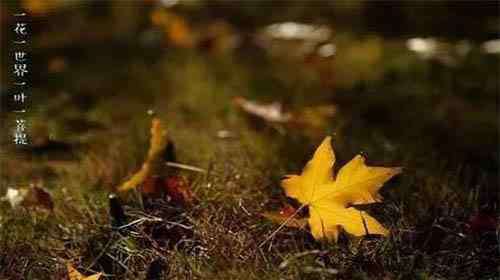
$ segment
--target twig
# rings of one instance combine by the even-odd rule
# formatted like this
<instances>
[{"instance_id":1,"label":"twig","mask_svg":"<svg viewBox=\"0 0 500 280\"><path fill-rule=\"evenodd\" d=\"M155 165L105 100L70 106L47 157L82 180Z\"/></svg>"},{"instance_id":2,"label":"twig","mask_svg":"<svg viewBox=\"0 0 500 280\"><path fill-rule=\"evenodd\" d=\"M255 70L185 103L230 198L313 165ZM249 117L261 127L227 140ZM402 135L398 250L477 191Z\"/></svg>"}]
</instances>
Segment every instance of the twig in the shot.
<instances>
[{"instance_id":1,"label":"twig","mask_svg":"<svg viewBox=\"0 0 500 280\"><path fill-rule=\"evenodd\" d=\"M120 230L134 225L142 223L146 221L150 221L157 222L163 221L163 220L159 218L155 219L145 218L147 217L143 217L126 224L121 226L117 228L120 229Z\"/></svg>"},{"instance_id":2,"label":"twig","mask_svg":"<svg viewBox=\"0 0 500 280\"><path fill-rule=\"evenodd\" d=\"M106 245L104 247L94 260L91 263L87 268L88 269L96 264L99 259L105 254L107 249L112 245L114 239L110 238Z\"/></svg>"},{"instance_id":3,"label":"twig","mask_svg":"<svg viewBox=\"0 0 500 280\"><path fill-rule=\"evenodd\" d=\"M125 270L130 271L127 266L115 257L108 253L106 253L106 255L121 266L125 269Z\"/></svg>"},{"instance_id":4,"label":"twig","mask_svg":"<svg viewBox=\"0 0 500 280\"><path fill-rule=\"evenodd\" d=\"M304 204L303 204L291 215L274 231L262 242L259 245L259 247L261 247L275 236L282 228L286 226L287 223L291 220L306 206L308 205Z\"/></svg>"},{"instance_id":5,"label":"twig","mask_svg":"<svg viewBox=\"0 0 500 280\"><path fill-rule=\"evenodd\" d=\"M189 165L173 162L167 161L166 164L167 166L182 169L198 172L202 173L206 173L208 172L204 169L197 167Z\"/></svg>"},{"instance_id":6,"label":"twig","mask_svg":"<svg viewBox=\"0 0 500 280\"><path fill-rule=\"evenodd\" d=\"M239 207L245 212L245 214L249 215L247 216L252 216L251 214L243 205L242 199L240 198L238 202Z\"/></svg>"},{"instance_id":7,"label":"twig","mask_svg":"<svg viewBox=\"0 0 500 280\"><path fill-rule=\"evenodd\" d=\"M193 226L187 226L180 223L168 221L164 221L168 224L181 227L182 228L189 230L193 229Z\"/></svg>"},{"instance_id":8,"label":"twig","mask_svg":"<svg viewBox=\"0 0 500 280\"><path fill-rule=\"evenodd\" d=\"M323 268L317 267L308 266L304 267L304 272L309 273L325 273L333 275L335 275L339 273L339 270L331 268Z\"/></svg>"}]
</instances>

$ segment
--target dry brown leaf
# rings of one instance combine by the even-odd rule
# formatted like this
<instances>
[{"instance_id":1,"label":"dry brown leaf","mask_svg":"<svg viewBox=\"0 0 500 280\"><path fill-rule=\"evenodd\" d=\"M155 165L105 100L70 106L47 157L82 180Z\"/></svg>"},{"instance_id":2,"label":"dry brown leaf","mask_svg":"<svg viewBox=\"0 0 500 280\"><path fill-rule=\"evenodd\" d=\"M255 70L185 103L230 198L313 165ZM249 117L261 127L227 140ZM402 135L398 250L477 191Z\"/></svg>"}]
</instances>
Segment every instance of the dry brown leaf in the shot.
<instances>
[{"instance_id":1,"label":"dry brown leaf","mask_svg":"<svg viewBox=\"0 0 500 280\"><path fill-rule=\"evenodd\" d=\"M288 112L284 110L282 104L278 102L274 102L265 104L249 100L243 97L234 97L234 104L249 114L260 118L271 123L278 123L285 124L291 128L297 128L306 129L313 133L320 131L327 125L329 120L336 114L337 110L336 105L328 105L312 106L297 110Z\"/></svg>"},{"instance_id":2,"label":"dry brown leaf","mask_svg":"<svg viewBox=\"0 0 500 280\"><path fill-rule=\"evenodd\" d=\"M2 200L9 202L13 208L21 205L25 207L36 207L41 208L52 211L54 207L52 197L49 192L44 189L40 187L34 186L30 186L32 187L27 187L15 189L13 188L8 188L6 193Z\"/></svg>"},{"instance_id":3,"label":"dry brown leaf","mask_svg":"<svg viewBox=\"0 0 500 280\"><path fill-rule=\"evenodd\" d=\"M146 159L143 164L140 170L134 174L131 178L126 181L120 186L118 187L118 191L122 192L130 190L137 187L144 182L147 178L151 176L155 169L159 167L159 162L161 159L161 155L165 149L168 143L167 138L167 132L158 118L154 118L152 121L151 132L150 147Z\"/></svg>"},{"instance_id":4,"label":"dry brown leaf","mask_svg":"<svg viewBox=\"0 0 500 280\"><path fill-rule=\"evenodd\" d=\"M281 123L285 123L291 120L292 116L288 113L285 113L282 109L282 104L278 102L274 102L269 104L264 104L249 100L243 97L238 97L234 98L234 103L243 110L249 114L254 115L263 119L270 122Z\"/></svg>"},{"instance_id":5,"label":"dry brown leaf","mask_svg":"<svg viewBox=\"0 0 500 280\"><path fill-rule=\"evenodd\" d=\"M53 210L54 206L53 200L51 194L49 193L44 189L40 187L32 186L29 191L27 195L22 203L23 206L28 207L39 207L44 208L48 210Z\"/></svg>"},{"instance_id":6,"label":"dry brown leaf","mask_svg":"<svg viewBox=\"0 0 500 280\"><path fill-rule=\"evenodd\" d=\"M155 9L151 15L151 20L153 24L161 28L165 33L168 42L178 47L186 48L190 48L194 47L196 42L193 31L189 26L186 20L182 17L166 10L167 9Z\"/></svg>"},{"instance_id":7,"label":"dry brown leaf","mask_svg":"<svg viewBox=\"0 0 500 280\"><path fill-rule=\"evenodd\" d=\"M173 176L163 180L164 187L167 193L171 198L174 202L182 204L191 204L195 201L194 195L187 180L183 177L177 176Z\"/></svg>"}]
</instances>

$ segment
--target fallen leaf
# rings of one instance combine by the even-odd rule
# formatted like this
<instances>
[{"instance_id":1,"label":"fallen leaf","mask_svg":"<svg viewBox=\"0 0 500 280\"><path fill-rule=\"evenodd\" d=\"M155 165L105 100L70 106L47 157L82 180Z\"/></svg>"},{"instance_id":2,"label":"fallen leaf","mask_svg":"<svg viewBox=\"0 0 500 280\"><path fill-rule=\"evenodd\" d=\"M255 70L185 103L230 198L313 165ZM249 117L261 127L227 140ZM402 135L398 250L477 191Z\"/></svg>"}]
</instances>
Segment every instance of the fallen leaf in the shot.
<instances>
[{"instance_id":1,"label":"fallen leaf","mask_svg":"<svg viewBox=\"0 0 500 280\"><path fill-rule=\"evenodd\" d=\"M192 35L192 31L186 21L181 17L177 16L172 18L172 22L170 24L168 28L168 32L167 33L170 40L173 44L179 47L190 48L194 46L194 40Z\"/></svg>"},{"instance_id":2,"label":"fallen leaf","mask_svg":"<svg viewBox=\"0 0 500 280\"><path fill-rule=\"evenodd\" d=\"M48 210L53 210L54 206L54 205L51 194L44 189L40 187L34 186L32 186L29 190L25 198L22 203L23 206L28 207L39 207L44 208Z\"/></svg>"},{"instance_id":3,"label":"fallen leaf","mask_svg":"<svg viewBox=\"0 0 500 280\"><path fill-rule=\"evenodd\" d=\"M265 104L249 100L243 97L235 97L233 103L247 113L271 123L287 124L289 128L294 129L298 127L302 129L307 129L311 131L319 131L327 125L329 120L336 114L337 110L336 105L329 105L311 106L292 111L285 111L281 103L279 102L274 102Z\"/></svg>"},{"instance_id":4,"label":"fallen leaf","mask_svg":"<svg viewBox=\"0 0 500 280\"><path fill-rule=\"evenodd\" d=\"M127 191L136 187L145 181L149 177L150 177L154 170L158 167L161 156L167 145L167 132L158 118L154 118L152 121L151 132L150 147L146 159L143 164L140 170L133 175L129 180L125 181L122 185L118 187L118 191L122 192Z\"/></svg>"},{"instance_id":5,"label":"fallen leaf","mask_svg":"<svg viewBox=\"0 0 500 280\"><path fill-rule=\"evenodd\" d=\"M142 193L151 195L155 195L160 193L160 188L158 183L158 179L160 178L153 176L146 178L142 184L140 189Z\"/></svg>"},{"instance_id":6,"label":"fallen leaf","mask_svg":"<svg viewBox=\"0 0 500 280\"><path fill-rule=\"evenodd\" d=\"M164 187L167 193L171 198L174 202L184 204L191 204L194 200L194 196L186 179L182 177L178 176L173 176L168 178L164 179Z\"/></svg>"},{"instance_id":7,"label":"fallen leaf","mask_svg":"<svg viewBox=\"0 0 500 280\"><path fill-rule=\"evenodd\" d=\"M163 29L166 37L167 41L177 47L188 48L193 48L196 42L193 30L190 27L187 21L182 17L165 9L155 9L151 14L151 20L153 24Z\"/></svg>"},{"instance_id":8,"label":"fallen leaf","mask_svg":"<svg viewBox=\"0 0 500 280\"><path fill-rule=\"evenodd\" d=\"M195 199L188 182L184 177L180 176L173 176L167 177L157 176L153 176L145 179L141 186L141 192L148 195L152 197L158 197L165 193L170 197L173 202L185 205L189 205L193 203Z\"/></svg>"},{"instance_id":9,"label":"fallen leaf","mask_svg":"<svg viewBox=\"0 0 500 280\"><path fill-rule=\"evenodd\" d=\"M263 119L270 122L285 123L291 120L292 116L290 113L286 113L283 111L281 103L275 102L268 104L264 104L245 99L244 97L234 97L234 103L247 113L254 115Z\"/></svg>"},{"instance_id":10,"label":"fallen leaf","mask_svg":"<svg viewBox=\"0 0 500 280\"><path fill-rule=\"evenodd\" d=\"M315 239L337 240L340 228L355 236L363 236L369 234L388 235L388 231L376 220L365 212L349 207L353 205L366 204L381 201L381 196L377 193L383 184L395 175L401 172L401 168L368 167L365 163L365 158L359 155L343 166L334 179L332 170L335 160L335 156L331 144L331 137L327 137L317 149L313 156L304 169L301 175L290 175L281 182L287 196L297 199L305 207L309 207L309 215L308 222Z\"/></svg>"},{"instance_id":11,"label":"fallen leaf","mask_svg":"<svg viewBox=\"0 0 500 280\"><path fill-rule=\"evenodd\" d=\"M296 208L288 204L283 207L282 208L279 212L279 214L285 217L290 217L296 214L297 210Z\"/></svg>"},{"instance_id":12,"label":"fallen leaf","mask_svg":"<svg viewBox=\"0 0 500 280\"><path fill-rule=\"evenodd\" d=\"M89 276L84 276L75 269L72 265L68 263L67 266L69 280L98 280L102 274L103 273L99 273Z\"/></svg>"},{"instance_id":13,"label":"fallen leaf","mask_svg":"<svg viewBox=\"0 0 500 280\"><path fill-rule=\"evenodd\" d=\"M483 213L479 212L470 218L468 224L467 222L469 232L473 233L474 234L478 234L489 231L493 232L497 229L498 223L498 218L494 215L496 214L488 213Z\"/></svg>"},{"instance_id":14,"label":"fallen leaf","mask_svg":"<svg viewBox=\"0 0 500 280\"><path fill-rule=\"evenodd\" d=\"M8 201L11 205L12 208L15 208L23 202L28 193L28 189L24 188L17 189L9 187L5 195L2 199L4 201Z\"/></svg>"},{"instance_id":15,"label":"fallen leaf","mask_svg":"<svg viewBox=\"0 0 500 280\"><path fill-rule=\"evenodd\" d=\"M21 205L25 207L38 207L43 208L49 210L53 210L54 205L53 204L52 196L47 191L42 188L34 186L16 189L12 188L8 188L6 193L2 200L7 201L11 204L12 208L15 208Z\"/></svg>"}]
</instances>

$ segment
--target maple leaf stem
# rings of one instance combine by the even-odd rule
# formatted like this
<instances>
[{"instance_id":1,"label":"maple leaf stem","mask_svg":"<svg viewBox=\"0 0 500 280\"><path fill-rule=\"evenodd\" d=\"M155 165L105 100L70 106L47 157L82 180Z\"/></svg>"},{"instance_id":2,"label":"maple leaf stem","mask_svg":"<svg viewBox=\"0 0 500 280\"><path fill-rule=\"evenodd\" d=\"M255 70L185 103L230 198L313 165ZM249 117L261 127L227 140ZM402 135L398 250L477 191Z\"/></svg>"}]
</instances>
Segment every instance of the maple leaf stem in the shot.
<instances>
[{"instance_id":1,"label":"maple leaf stem","mask_svg":"<svg viewBox=\"0 0 500 280\"><path fill-rule=\"evenodd\" d=\"M281 223L279 227L270 234L264 241L259 244L259 247L261 247L267 243L269 241L282 229L287 225L287 223L291 221L304 207L308 206L308 204L303 204L291 215L282 223Z\"/></svg>"}]
</instances>

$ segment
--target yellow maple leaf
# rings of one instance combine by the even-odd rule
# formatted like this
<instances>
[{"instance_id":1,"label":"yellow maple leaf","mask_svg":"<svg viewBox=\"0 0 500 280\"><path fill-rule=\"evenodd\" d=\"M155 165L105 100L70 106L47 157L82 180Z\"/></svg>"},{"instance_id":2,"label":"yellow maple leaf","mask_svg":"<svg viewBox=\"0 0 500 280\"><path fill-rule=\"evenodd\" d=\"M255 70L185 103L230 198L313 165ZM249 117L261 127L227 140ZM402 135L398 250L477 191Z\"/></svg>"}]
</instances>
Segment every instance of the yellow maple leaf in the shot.
<instances>
[{"instance_id":1,"label":"yellow maple leaf","mask_svg":"<svg viewBox=\"0 0 500 280\"><path fill-rule=\"evenodd\" d=\"M123 192L134 188L142 183L146 178L150 176L154 169L158 164L158 162L162 153L165 149L168 143L167 138L167 132L160 120L157 117L152 120L151 132L150 147L146 158L140 170L134 174L131 178L126 181L120 186L118 187L118 191Z\"/></svg>"},{"instance_id":2,"label":"yellow maple leaf","mask_svg":"<svg viewBox=\"0 0 500 280\"><path fill-rule=\"evenodd\" d=\"M67 266L69 280L98 280L102 274L103 273L99 273L89 276L84 276L75 269L72 265L68 263Z\"/></svg>"},{"instance_id":3,"label":"yellow maple leaf","mask_svg":"<svg viewBox=\"0 0 500 280\"><path fill-rule=\"evenodd\" d=\"M358 155L340 169L335 179L332 170L335 160L335 156L331 144L331 137L326 137L315 152L312 158L305 167L301 175L289 175L281 182L287 196L297 199L303 206L309 207L309 215L308 222L310 226L312 235L317 239L337 240L340 228L355 236L362 236L368 234L388 235L388 231L375 219L363 211L350 207L351 205L366 204L381 201L381 197L378 192L384 183L395 175L401 172L401 168L370 167L365 164L365 157Z\"/></svg>"}]
</instances>

